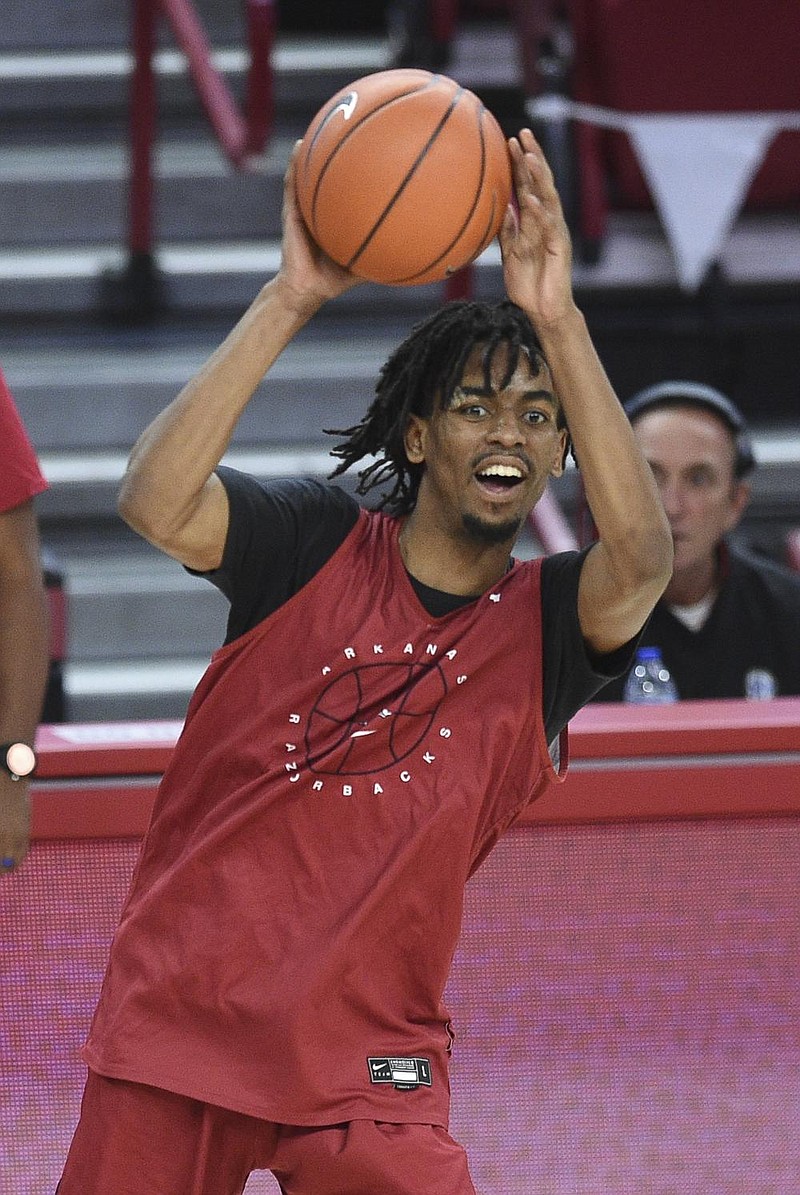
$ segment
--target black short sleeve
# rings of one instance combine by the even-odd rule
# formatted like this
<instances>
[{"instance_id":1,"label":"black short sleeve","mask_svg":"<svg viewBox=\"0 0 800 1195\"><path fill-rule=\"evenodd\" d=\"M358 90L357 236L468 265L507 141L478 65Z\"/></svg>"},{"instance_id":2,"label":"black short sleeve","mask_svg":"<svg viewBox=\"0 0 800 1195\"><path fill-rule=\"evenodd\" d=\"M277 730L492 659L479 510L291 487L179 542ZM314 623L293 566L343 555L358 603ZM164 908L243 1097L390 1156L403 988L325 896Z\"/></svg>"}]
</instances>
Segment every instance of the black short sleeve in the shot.
<instances>
[{"instance_id":1,"label":"black short sleeve","mask_svg":"<svg viewBox=\"0 0 800 1195\"><path fill-rule=\"evenodd\" d=\"M341 488L308 479L292 479L263 482L227 467L220 467L217 472L225 487L230 506L229 529L220 569L204 574L231 602L225 643L236 638L267 617L302 587L335 552L355 525L359 511L359 504Z\"/></svg>"},{"instance_id":2,"label":"black short sleeve","mask_svg":"<svg viewBox=\"0 0 800 1195\"><path fill-rule=\"evenodd\" d=\"M578 586L583 563L588 552L589 548L581 552L560 553L543 559L541 573L543 640L543 698L545 726L548 742L552 742L577 711L610 679L619 675L629 667L638 637L614 652L601 656L594 656L587 650L578 619Z\"/></svg>"}]
</instances>

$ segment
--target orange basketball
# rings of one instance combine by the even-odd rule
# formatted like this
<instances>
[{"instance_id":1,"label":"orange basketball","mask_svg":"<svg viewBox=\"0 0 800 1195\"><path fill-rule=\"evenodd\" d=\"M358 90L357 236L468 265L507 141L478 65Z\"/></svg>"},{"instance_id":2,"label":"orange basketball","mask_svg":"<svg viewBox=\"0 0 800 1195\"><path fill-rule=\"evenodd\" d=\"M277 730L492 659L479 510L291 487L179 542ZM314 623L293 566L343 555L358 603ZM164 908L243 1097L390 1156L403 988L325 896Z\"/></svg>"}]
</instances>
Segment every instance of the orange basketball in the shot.
<instances>
[{"instance_id":1,"label":"orange basketball","mask_svg":"<svg viewBox=\"0 0 800 1195\"><path fill-rule=\"evenodd\" d=\"M445 278L477 257L497 234L511 195L510 159L504 133L478 97L449 78L418 69L395 69L364 76L333 96L310 122L298 156L295 187L301 212L312 237L330 257L366 280L395 285L415 285Z\"/></svg>"}]
</instances>

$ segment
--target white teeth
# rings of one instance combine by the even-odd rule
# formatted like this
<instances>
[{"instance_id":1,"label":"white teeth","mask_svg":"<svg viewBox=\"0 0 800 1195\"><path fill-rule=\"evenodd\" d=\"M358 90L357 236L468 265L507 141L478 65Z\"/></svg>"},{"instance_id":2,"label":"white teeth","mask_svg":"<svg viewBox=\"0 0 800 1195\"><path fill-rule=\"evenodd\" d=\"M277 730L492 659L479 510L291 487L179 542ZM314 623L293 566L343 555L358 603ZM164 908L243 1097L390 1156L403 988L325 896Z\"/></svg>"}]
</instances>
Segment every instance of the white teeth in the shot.
<instances>
[{"instance_id":1,"label":"white teeth","mask_svg":"<svg viewBox=\"0 0 800 1195\"><path fill-rule=\"evenodd\" d=\"M496 476L522 479L523 475L521 470L517 467L502 465L491 465L485 469L479 471L479 475L483 477L492 476Z\"/></svg>"}]
</instances>

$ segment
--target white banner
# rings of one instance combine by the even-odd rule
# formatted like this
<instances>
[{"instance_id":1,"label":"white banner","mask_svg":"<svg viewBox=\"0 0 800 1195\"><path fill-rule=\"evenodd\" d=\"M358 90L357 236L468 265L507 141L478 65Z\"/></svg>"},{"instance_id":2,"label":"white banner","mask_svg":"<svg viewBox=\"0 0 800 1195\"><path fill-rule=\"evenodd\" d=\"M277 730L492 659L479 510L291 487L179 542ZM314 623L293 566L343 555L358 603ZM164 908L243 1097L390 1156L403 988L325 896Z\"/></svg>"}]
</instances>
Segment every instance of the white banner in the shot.
<instances>
[{"instance_id":1,"label":"white banner","mask_svg":"<svg viewBox=\"0 0 800 1195\"><path fill-rule=\"evenodd\" d=\"M626 132L635 150L671 248L680 285L689 292L697 289L711 264L719 255L772 139L782 128L800 128L800 113L667 114L623 113L554 96L546 96L528 101L528 116L542 120L577 119Z\"/></svg>"}]
</instances>

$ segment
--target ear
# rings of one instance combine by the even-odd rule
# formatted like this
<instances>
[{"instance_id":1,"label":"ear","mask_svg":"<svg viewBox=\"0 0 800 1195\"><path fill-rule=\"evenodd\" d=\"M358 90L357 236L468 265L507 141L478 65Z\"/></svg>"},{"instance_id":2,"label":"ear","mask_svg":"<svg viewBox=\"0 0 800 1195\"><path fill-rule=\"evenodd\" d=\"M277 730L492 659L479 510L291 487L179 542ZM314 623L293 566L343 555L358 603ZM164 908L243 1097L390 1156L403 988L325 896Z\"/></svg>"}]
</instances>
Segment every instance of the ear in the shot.
<instances>
[{"instance_id":1,"label":"ear","mask_svg":"<svg viewBox=\"0 0 800 1195\"><path fill-rule=\"evenodd\" d=\"M733 482L733 489L731 499L731 513L728 522L727 530L730 531L739 523L750 500L751 496L751 487L749 483L745 481L739 480Z\"/></svg>"},{"instance_id":2,"label":"ear","mask_svg":"<svg viewBox=\"0 0 800 1195\"><path fill-rule=\"evenodd\" d=\"M427 421L412 413L408 419L404 436L404 445L407 458L411 464L422 464L425 459L425 450L427 435Z\"/></svg>"},{"instance_id":3,"label":"ear","mask_svg":"<svg viewBox=\"0 0 800 1195\"><path fill-rule=\"evenodd\" d=\"M566 429L560 429L558 436L558 443L557 454L554 459L549 472L551 477L559 477L563 475L567 448L568 436Z\"/></svg>"}]
</instances>

